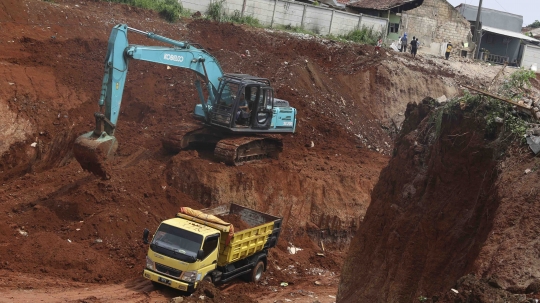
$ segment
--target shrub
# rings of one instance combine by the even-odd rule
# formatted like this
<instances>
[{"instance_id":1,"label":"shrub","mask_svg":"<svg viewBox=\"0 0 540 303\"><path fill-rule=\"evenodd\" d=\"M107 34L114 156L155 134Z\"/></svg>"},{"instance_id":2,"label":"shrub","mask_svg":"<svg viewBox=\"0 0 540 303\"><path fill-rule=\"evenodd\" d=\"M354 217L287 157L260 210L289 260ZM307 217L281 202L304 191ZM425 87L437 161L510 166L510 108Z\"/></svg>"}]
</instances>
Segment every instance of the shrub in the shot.
<instances>
[{"instance_id":1,"label":"shrub","mask_svg":"<svg viewBox=\"0 0 540 303\"><path fill-rule=\"evenodd\" d=\"M170 22L177 22L180 16L189 14L188 10L184 10L180 3L176 0L107 0L107 2L112 2L121 3L133 6L156 11L165 19Z\"/></svg>"},{"instance_id":2,"label":"shrub","mask_svg":"<svg viewBox=\"0 0 540 303\"><path fill-rule=\"evenodd\" d=\"M237 10L235 10L235 11L232 15L228 17L229 21L236 23L243 24L245 24L256 27L260 27L262 26L258 19L255 18L251 16L241 16L241 12Z\"/></svg>"},{"instance_id":3,"label":"shrub","mask_svg":"<svg viewBox=\"0 0 540 303\"><path fill-rule=\"evenodd\" d=\"M209 19L220 22L224 20L226 16L224 10L224 4L225 0L218 0L220 1L211 2L209 6L206 14Z\"/></svg>"},{"instance_id":4,"label":"shrub","mask_svg":"<svg viewBox=\"0 0 540 303\"><path fill-rule=\"evenodd\" d=\"M361 28L353 30L348 33L344 35L339 35L338 38L359 43L374 45L376 45L379 36L382 36L382 33L380 31L376 31L371 27L366 27L364 26Z\"/></svg>"}]
</instances>

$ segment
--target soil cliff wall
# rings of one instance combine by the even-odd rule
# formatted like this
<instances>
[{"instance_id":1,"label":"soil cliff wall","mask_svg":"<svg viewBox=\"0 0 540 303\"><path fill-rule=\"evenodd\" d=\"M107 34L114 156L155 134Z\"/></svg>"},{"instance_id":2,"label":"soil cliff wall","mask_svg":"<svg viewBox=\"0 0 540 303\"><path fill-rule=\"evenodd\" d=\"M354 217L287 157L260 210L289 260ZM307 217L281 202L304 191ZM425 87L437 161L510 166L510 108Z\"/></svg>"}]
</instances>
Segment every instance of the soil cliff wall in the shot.
<instances>
[{"instance_id":1,"label":"soil cliff wall","mask_svg":"<svg viewBox=\"0 0 540 303\"><path fill-rule=\"evenodd\" d=\"M394 155L382 173L372 195L372 201L365 218L352 242L348 257L343 268L337 302L414 302L420 295L431 294L452 286L458 278L474 270L475 261L493 226L496 213L500 203L495 186L498 175L496 151L484 138L483 126L473 116L460 112L450 115L444 114L438 119L429 113L432 109L430 99L425 99L421 105L409 104L403 129L395 145Z\"/></svg>"}]
</instances>

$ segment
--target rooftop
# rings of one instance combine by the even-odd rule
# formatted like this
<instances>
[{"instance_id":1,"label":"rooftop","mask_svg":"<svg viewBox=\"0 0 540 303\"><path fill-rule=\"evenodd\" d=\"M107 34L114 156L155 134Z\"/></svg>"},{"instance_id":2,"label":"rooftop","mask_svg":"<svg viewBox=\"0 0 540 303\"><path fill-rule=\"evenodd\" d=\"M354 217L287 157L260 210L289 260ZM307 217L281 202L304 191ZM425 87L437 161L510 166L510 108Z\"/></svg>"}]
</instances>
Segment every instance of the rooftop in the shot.
<instances>
[{"instance_id":1,"label":"rooftop","mask_svg":"<svg viewBox=\"0 0 540 303\"><path fill-rule=\"evenodd\" d=\"M482 12L487 11L496 12L509 15L520 17L522 18L523 16L516 14L510 13L505 11L501 11L488 8L482 7ZM478 10L478 6L467 4L462 3L455 7L458 9L461 7L467 7L469 8L477 11ZM476 20L475 18L474 20Z\"/></svg>"},{"instance_id":2,"label":"rooftop","mask_svg":"<svg viewBox=\"0 0 540 303\"><path fill-rule=\"evenodd\" d=\"M359 1L350 2L347 6L367 9L382 10L387 10L408 4L418 3L420 6L423 2L423 0L357 0Z\"/></svg>"}]
</instances>

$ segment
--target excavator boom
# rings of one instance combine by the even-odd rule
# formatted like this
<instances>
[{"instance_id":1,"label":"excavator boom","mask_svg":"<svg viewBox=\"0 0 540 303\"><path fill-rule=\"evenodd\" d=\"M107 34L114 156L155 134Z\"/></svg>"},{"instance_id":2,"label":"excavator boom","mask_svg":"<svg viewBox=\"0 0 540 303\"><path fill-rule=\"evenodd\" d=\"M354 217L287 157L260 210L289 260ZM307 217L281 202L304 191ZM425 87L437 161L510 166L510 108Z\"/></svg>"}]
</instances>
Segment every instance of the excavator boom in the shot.
<instances>
[{"instance_id":1,"label":"excavator boom","mask_svg":"<svg viewBox=\"0 0 540 303\"><path fill-rule=\"evenodd\" d=\"M110 160L119 146L114 134L117 125L129 62L134 59L192 70L196 76L195 84L199 99L193 113L198 123L186 123L171 128L162 140L163 147L170 151L178 151L195 142L215 145L214 153L219 160L228 164L237 165L245 162L268 157L277 158L282 149L282 143L278 133L294 133L296 125L296 109L290 107L287 101L274 98L272 88L268 79L242 74L224 74L217 60L205 50L196 45L131 28L124 24L120 24L114 27L109 38L107 51L104 64L104 74L99 102L99 111L94 114L96 123L93 130L78 137L73 148L74 156L83 168L105 179L110 178ZM152 39L171 46L155 46L133 45L128 43L127 35L128 31L143 35ZM206 86L207 98L203 92L203 82ZM243 102L248 105L239 105Z\"/></svg>"},{"instance_id":2,"label":"excavator boom","mask_svg":"<svg viewBox=\"0 0 540 303\"><path fill-rule=\"evenodd\" d=\"M129 60L136 59L189 69L206 82L209 96L208 100L204 100L203 94L199 94L202 111L200 120L208 120L208 107L214 103L216 91L219 84L219 78L224 74L216 59L203 49L198 48L186 42L181 42L161 36L131 28L124 24L114 26L108 41L108 47L105 59L105 69L99 103L100 111L95 113L96 123L95 129L78 137L73 150L76 160L81 164L82 168L107 179L111 176L107 168L107 162L114 154L118 146L114 133L120 111L121 104L128 68ZM127 38L128 31L144 35L152 39L172 45L172 47L151 46L129 45ZM200 80L196 83L200 87Z\"/></svg>"}]
</instances>

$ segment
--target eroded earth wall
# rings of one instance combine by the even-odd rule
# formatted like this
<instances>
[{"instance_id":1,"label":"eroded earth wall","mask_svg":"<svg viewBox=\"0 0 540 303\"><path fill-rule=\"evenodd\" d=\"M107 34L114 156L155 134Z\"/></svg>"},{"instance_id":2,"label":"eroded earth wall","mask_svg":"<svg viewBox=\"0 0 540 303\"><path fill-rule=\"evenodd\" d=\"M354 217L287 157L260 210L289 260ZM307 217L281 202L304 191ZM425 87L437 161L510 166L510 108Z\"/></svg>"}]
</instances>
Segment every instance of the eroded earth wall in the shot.
<instances>
[{"instance_id":1,"label":"eroded earth wall","mask_svg":"<svg viewBox=\"0 0 540 303\"><path fill-rule=\"evenodd\" d=\"M484 137L481 124L476 121L474 115L468 115L461 112L451 115L445 114L438 117L430 114L432 100L426 99L421 105L409 104L403 129L396 142L394 154L388 165L381 173L379 181L373 191L372 200L364 220L352 242L348 257L343 267L337 302L413 302L421 295L432 294L453 286L458 278L474 270L475 262L493 226L496 213L500 203L494 186L499 173L495 159L497 151Z\"/></svg>"}]
</instances>

